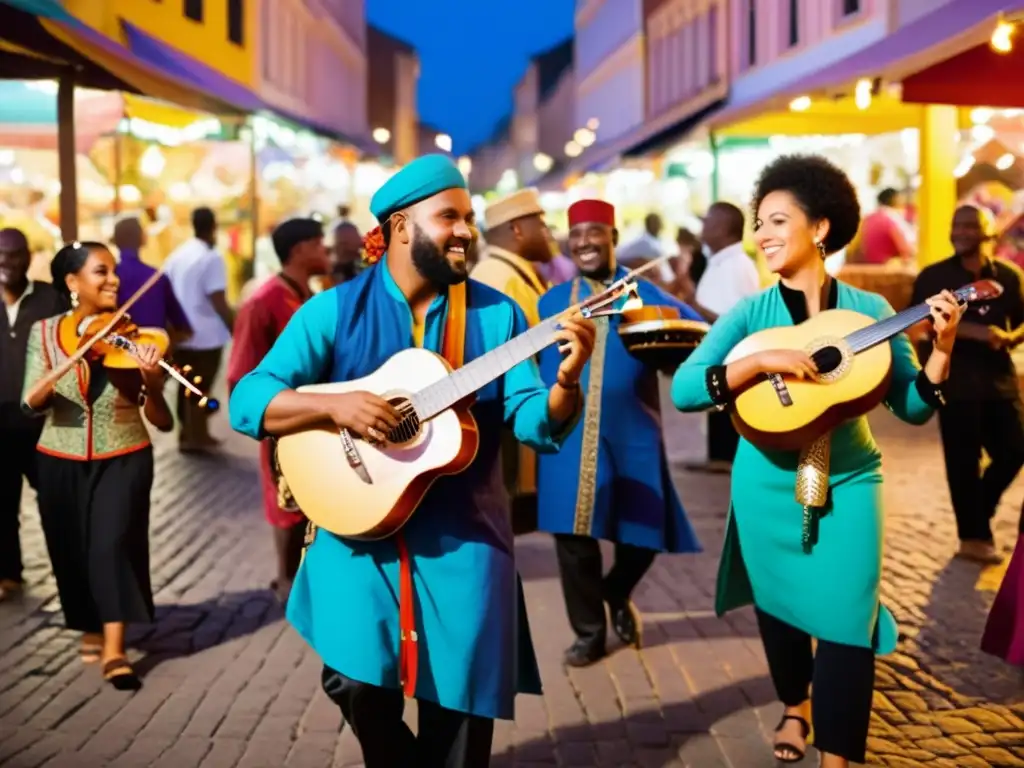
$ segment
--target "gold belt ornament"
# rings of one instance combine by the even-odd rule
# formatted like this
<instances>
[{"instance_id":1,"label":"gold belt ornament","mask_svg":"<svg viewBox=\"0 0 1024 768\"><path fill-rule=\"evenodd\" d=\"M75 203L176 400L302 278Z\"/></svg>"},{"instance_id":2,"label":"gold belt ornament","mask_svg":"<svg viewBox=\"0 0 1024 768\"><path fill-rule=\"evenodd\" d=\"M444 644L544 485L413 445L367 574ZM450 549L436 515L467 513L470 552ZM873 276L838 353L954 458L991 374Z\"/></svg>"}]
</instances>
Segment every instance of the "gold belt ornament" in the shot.
<instances>
[{"instance_id":1,"label":"gold belt ornament","mask_svg":"<svg viewBox=\"0 0 1024 768\"><path fill-rule=\"evenodd\" d=\"M831 432L816 439L800 452L796 478L795 498L803 506L802 545L805 553L810 553L816 540L816 525L820 512L825 506L827 502L829 487Z\"/></svg>"}]
</instances>

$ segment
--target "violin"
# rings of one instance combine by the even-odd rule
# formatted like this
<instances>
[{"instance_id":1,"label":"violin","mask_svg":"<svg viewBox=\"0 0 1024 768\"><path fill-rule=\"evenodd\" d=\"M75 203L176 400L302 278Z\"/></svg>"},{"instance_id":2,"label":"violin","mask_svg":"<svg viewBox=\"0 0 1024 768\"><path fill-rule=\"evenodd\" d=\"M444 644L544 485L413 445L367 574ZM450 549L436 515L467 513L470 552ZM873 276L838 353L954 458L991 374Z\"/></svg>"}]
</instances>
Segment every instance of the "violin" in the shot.
<instances>
[{"instance_id":1,"label":"violin","mask_svg":"<svg viewBox=\"0 0 1024 768\"><path fill-rule=\"evenodd\" d=\"M137 326L126 313L107 312L87 317L80 321L76 329L78 350L85 350L85 358L93 362L101 362L105 368L115 370L139 370L138 349L140 345L154 345L162 356L158 363L169 375L185 388L186 397L193 395L199 398L198 407L216 410L219 406L218 401L210 398L196 386L202 382L201 376L188 377L192 367L177 368L163 360L170 346L170 337L164 329Z\"/></svg>"}]
</instances>

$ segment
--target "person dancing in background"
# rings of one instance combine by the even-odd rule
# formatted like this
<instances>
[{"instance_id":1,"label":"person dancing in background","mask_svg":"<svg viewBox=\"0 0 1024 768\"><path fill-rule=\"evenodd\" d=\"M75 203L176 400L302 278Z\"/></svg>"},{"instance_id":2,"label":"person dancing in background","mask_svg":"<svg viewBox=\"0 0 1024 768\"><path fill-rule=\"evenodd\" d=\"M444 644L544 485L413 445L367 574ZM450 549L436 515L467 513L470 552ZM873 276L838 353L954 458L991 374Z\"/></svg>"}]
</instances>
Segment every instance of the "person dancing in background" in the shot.
<instances>
[{"instance_id":1,"label":"person dancing in background","mask_svg":"<svg viewBox=\"0 0 1024 768\"><path fill-rule=\"evenodd\" d=\"M586 412L559 452L539 456L538 529L554 534L561 581L569 622L577 638L564 655L566 664L577 667L592 664L605 656L607 627L605 604L609 607L612 628L625 645L641 646L641 619L630 597L659 552L694 553L702 550L672 483L662 440L658 373L631 356L617 333L619 318L598 318L594 360L584 367L581 384L585 389ZM626 277L627 269L616 264L615 208L602 200L580 200L568 208L570 250L581 275L548 291L539 302L540 319L550 318L605 289L606 283ZM649 281L636 282L643 303L676 308L682 318L700 321L700 316ZM557 385L561 354L550 346L540 352L540 372L546 384ZM605 577L599 539L615 542L615 563Z\"/></svg>"},{"instance_id":2,"label":"person dancing in background","mask_svg":"<svg viewBox=\"0 0 1024 768\"><path fill-rule=\"evenodd\" d=\"M839 425L831 434L830 494L828 507L806 528L801 503L793 496L801 460L797 452L769 451L741 439L732 474L732 501L720 567L715 609L719 614L753 602L773 684L786 709L776 729L774 757L784 763L802 760L813 720L816 744L826 768L864 762L873 692L875 654L894 651L898 634L894 617L879 601L883 528L881 455L864 416ZM824 258L849 244L860 224L857 193L843 171L819 156L782 156L765 167L754 192L755 240L771 271L780 276L778 284L744 300L717 320L699 347L675 374L671 392L676 407L687 412L729 406L733 393L767 372L813 378L816 367L804 351L780 349L753 354L726 365L722 361L739 342L761 329L797 324L832 307L852 310L880 320L895 314L884 298L837 281L826 274ZM924 424L942 401L940 386L947 378L961 310L951 293L929 297L934 336L932 353L923 371L905 334L892 338L892 374L885 405L908 424Z\"/></svg>"},{"instance_id":3,"label":"person dancing in background","mask_svg":"<svg viewBox=\"0 0 1024 768\"><path fill-rule=\"evenodd\" d=\"M261 285L240 307L235 318L234 338L227 370L227 383L229 392L233 391L239 380L256 367L271 348L297 309L311 297L309 282L312 277L328 274L331 265L324 243L324 235L321 223L313 219L291 219L278 226L272 234L273 245L281 264L281 271ZM278 574L270 586L280 601L286 602L301 556L306 519L299 509L289 509L281 503L276 473L273 469L273 449L271 440L262 440L260 447L260 472L265 515L273 530Z\"/></svg>"},{"instance_id":4,"label":"person dancing in background","mask_svg":"<svg viewBox=\"0 0 1024 768\"><path fill-rule=\"evenodd\" d=\"M141 387L133 371L106 370L102 363L70 362L83 329L94 316L117 310L118 281L114 255L101 243L74 243L59 250L51 265L53 284L72 307L68 313L37 322L32 328L28 343L23 402L29 413L46 416L38 446L38 507L67 628L83 632L81 656L83 663L101 662L103 677L119 690L134 690L142 686L125 654L125 624L153 621L153 601L149 569L149 519L154 467L150 438L142 417L165 433L173 427L173 418L162 393L164 381L158 348L140 344L138 354Z\"/></svg>"}]
</instances>

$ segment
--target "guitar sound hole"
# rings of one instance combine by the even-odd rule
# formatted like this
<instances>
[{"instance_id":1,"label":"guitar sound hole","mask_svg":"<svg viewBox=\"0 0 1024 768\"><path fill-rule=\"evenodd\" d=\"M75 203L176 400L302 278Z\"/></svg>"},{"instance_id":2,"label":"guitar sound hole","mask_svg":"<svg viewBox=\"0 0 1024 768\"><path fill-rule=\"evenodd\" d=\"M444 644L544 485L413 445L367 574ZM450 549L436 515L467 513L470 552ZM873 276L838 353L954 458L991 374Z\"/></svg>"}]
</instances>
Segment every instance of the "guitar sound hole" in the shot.
<instances>
[{"instance_id":1,"label":"guitar sound hole","mask_svg":"<svg viewBox=\"0 0 1024 768\"><path fill-rule=\"evenodd\" d=\"M842 364L843 358L841 351L836 346L826 346L810 355L817 367L819 374L827 374L833 372Z\"/></svg>"},{"instance_id":2,"label":"guitar sound hole","mask_svg":"<svg viewBox=\"0 0 1024 768\"><path fill-rule=\"evenodd\" d=\"M419 435L421 426L418 415L409 399L405 397L392 397L387 400L398 412L401 416L401 420L398 425L387 434L387 441L392 444L403 444L411 441Z\"/></svg>"}]
</instances>

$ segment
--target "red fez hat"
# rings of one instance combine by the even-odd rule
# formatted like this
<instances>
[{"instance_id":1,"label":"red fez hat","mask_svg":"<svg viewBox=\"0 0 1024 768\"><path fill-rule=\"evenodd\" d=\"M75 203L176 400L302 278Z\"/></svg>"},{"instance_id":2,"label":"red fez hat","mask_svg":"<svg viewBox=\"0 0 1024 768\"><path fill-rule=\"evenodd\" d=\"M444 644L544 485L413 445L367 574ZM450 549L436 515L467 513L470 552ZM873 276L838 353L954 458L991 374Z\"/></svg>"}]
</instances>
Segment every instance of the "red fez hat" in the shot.
<instances>
[{"instance_id":1,"label":"red fez hat","mask_svg":"<svg viewBox=\"0 0 1024 768\"><path fill-rule=\"evenodd\" d=\"M593 199L578 200L570 206L567 212L569 226L570 228L582 223L596 223L615 227L615 210L613 206L605 201Z\"/></svg>"}]
</instances>

